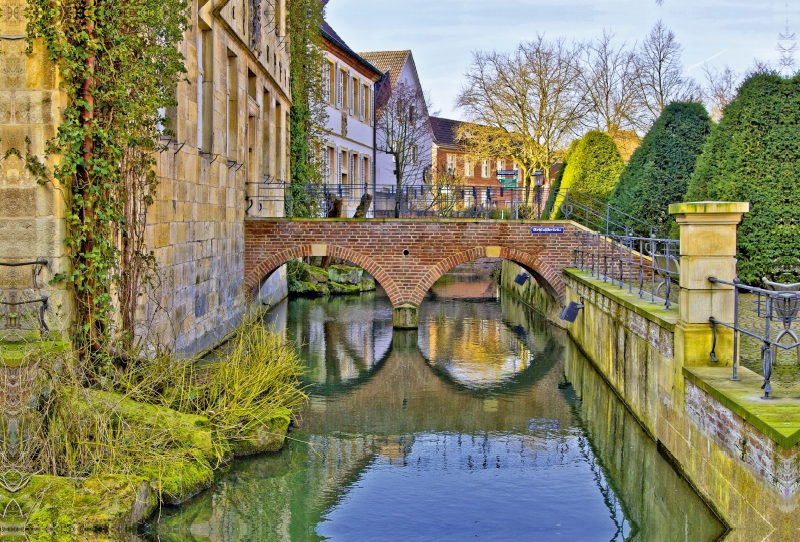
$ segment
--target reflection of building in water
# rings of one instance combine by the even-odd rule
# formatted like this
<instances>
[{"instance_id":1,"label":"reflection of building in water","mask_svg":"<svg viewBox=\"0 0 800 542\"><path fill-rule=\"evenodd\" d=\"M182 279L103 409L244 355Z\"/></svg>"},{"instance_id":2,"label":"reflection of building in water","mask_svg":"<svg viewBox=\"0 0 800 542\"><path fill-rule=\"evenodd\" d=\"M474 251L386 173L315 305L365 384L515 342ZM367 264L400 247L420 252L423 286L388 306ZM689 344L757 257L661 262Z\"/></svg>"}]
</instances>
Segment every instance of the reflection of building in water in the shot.
<instances>
[{"instance_id":1,"label":"reflection of building in water","mask_svg":"<svg viewBox=\"0 0 800 542\"><path fill-rule=\"evenodd\" d=\"M308 369L305 379L317 384L330 384L348 382L365 376L370 373L388 352L392 339L391 305L387 299L373 299L371 303L364 303L362 298L370 294L365 294L359 297L334 299L322 304L306 299L294 299L292 309L287 319L288 334L295 342Z\"/></svg>"}]
</instances>

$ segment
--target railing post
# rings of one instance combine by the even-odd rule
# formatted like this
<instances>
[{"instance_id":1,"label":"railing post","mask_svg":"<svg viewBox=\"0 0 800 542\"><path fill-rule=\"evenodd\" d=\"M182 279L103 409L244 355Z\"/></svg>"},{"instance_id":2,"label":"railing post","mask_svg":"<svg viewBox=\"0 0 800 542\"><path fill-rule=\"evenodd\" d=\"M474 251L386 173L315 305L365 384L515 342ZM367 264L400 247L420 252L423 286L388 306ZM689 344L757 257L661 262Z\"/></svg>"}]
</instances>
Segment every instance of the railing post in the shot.
<instances>
[{"instance_id":1,"label":"railing post","mask_svg":"<svg viewBox=\"0 0 800 542\"><path fill-rule=\"evenodd\" d=\"M726 323L734 321L735 294L732 286L711 283L708 279L712 277L732 283L736 276L736 233L743 214L749 211L749 203L733 202L696 202L671 204L668 211L675 216L680 228L680 288L679 318L675 331L675 374L680 375L681 366L733 365L733 333L731 329L718 326L716 348L718 363L712 362L710 354L714 340L710 317Z\"/></svg>"}]
</instances>

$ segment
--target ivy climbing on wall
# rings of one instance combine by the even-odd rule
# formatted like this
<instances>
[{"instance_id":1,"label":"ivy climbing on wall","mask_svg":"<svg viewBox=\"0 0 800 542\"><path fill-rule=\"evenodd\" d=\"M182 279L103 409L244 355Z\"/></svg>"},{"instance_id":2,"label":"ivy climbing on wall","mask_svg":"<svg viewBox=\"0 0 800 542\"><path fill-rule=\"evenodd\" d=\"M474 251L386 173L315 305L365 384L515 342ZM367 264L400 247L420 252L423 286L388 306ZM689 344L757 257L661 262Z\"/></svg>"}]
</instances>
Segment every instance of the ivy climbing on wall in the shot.
<instances>
[{"instance_id":1,"label":"ivy climbing on wall","mask_svg":"<svg viewBox=\"0 0 800 542\"><path fill-rule=\"evenodd\" d=\"M322 183L324 179L324 163L321 157L324 139L324 128L327 121L324 98L323 66L325 61L320 28L323 21L323 3L318 0L288 0L287 19L290 53L290 83L293 102L290 111L290 179L292 186L291 209L287 208L296 217L310 217L319 212L304 186L310 184Z\"/></svg>"},{"instance_id":2,"label":"ivy climbing on wall","mask_svg":"<svg viewBox=\"0 0 800 542\"><path fill-rule=\"evenodd\" d=\"M51 173L40 168L37 174L40 182L57 182L65 198L66 240L71 267L55 279L69 284L75 300L73 339L77 351L90 356L96 362L113 349L117 340L131 345L137 301L155 272L155 262L143 243L148 206L152 203L157 182L153 167L165 121L158 109L176 106L175 89L185 70L182 56L177 47L188 27L189 6L186 0L124 0L29 0L26 10L29 53L37 43L42 43L50 59L57 65L66 103L56 136L48 142L46 153L58 157Z\"/></svg>"}]
</instances>

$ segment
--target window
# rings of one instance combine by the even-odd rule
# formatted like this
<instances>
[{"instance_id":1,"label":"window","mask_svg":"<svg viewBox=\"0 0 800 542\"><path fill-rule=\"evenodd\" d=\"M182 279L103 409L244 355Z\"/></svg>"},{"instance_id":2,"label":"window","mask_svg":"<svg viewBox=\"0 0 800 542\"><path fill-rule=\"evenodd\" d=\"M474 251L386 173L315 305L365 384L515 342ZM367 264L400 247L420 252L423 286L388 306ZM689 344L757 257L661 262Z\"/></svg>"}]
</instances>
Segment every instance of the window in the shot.
<instances>
[{"instance_id":1,"label":"window","mask_svg":"<svg viewBox=\"0 0 800 542\"><path fill-rule=\"evenodd\" d=\"M456 165L455 159L455 155L449 154L448 154L446 159L447 167L447 173L450 174L454 174Z\"/></svg>"},{"instance_id":2,"label":"window","mask_svg":"<svg viewBox=\"0 0 800 542\"><path fill-rule=\"evenodd\" d=\"M490 160L486 159L482 161L482 176L483 178L487 178L490 176L489 171L489 161Z\"/></svg>"},{"instance_id":3,"label":"window","mask_svg":"<svg viewBox=\"0 0 800 542\"><path fill-rule=\"evenodd\" d=\"M499 160L498 158L497 163L497 171L501 171L505 170L505 161L503 160Z\"/></svg>"},{"instance_id":4,"label":"window","mask_svg":"<svg viewBox=\"0 0 800 542\"><path fill-rule=\"evenodd\" d=\"M361 162L361 172L360 177L362 182L366 185L368 182L368 163L369 159L365 156Z\"/></svg>"},{"instance_id":5,"label":"window","mask_svg":"<svg viewBox=\"0 0 800 542\"><path fill-rule=\"evenodd\" d=\"M271 162L270 158L271 152L271 143L270 139L271 127L271 110L272 100L270 92L264 88L262 96L262 104L261 108L262 118L262 175L271 175Z\"/></svg>"},{"instance_id":6,"label":"window","mask_svg":"<svg viewBox=\"0 0 800 542\"><path fill-rule=\"evenodd\" d=\"M255 74L248 68L248 93L249 97L255 101L257 98L256 94L257 92L257 78Z\"/></svg>"},{"instance_id":7,"label":"window","mask_svg":"<svg viewBox=\"0 0 800 542\"><path fill-rule=\"evenodd\" d=\"M212 147L213 121L213 97L214 93L213 84L213 45L211 29L205 29L201 28L197 46L198 64L198 106L197 145L200 150L211 153Z\"/></svg>"},{"instance_id":8,"label":"window","mask_svg":"<svg viewBox=\"0 0 800 542\"><path fill-rule=\"evenodd\" d=\"M465 162L465 177L472 177L474 172L473 171L473 166L472 159L466 157Z\"/></svg>"},{"instance_id":9,"label":"window","mask_svg":"<svg viewBox=\"0 0 800 542\"><path fill-rule=\"evenodd\" d=\"M513 165L513 170L515 171L519 171L519 164L516 162L514 162Z\"/></svg>"},{"instance_id":10,"label":"window","mask_svg":"<svg viewBox=\"0 0 800 542\"><path fill-rule=\"evenodd\" d=\"M227 75L227 158L234 161L238 161L238 130L239 126L238 117L238 64L236 55L228 50Z\"/></svg>"},{"instance_id":11,"label":"window","mask_svg":"<svg viewBox=\"0 0 800 542\"><path fill-rule=\"evenodd\" d=\"M349 183L355 184L359 181L356 177L357 172L356 167L358 159L358 155L354 154L350 157L349 168Z\"/></svg>"},{"instance_id":12,"label":"window","mask_svg":"<svg viewBox=\"0 0 800 542\"><path fill-rule=\"evenodd\" d=\"M346 150L342 150L340 154L340 184L347 184L348 180L348 154Z\"/></svg>"},{"instance_id":13,"label":"window","mask_svg":"<svg viewBox=\"0 0 800 542\"><path fill-rule=\"evenodd\" d=\"M414 105L410 105L412 106L409 106L409 121L411 125L411 126L415 126L416 120L416 109Z\"/></svg>"},{"instance_id":14,"label":"window","mask_svg":"<svg viewBox=\"0 0 800 542\"><path fill-rule=\"evenodd\" d=\"M418 162L418 146L416 145L411 145L409 151L410 149L410 163L415 166Z\"/></svg>"}]
</instances>

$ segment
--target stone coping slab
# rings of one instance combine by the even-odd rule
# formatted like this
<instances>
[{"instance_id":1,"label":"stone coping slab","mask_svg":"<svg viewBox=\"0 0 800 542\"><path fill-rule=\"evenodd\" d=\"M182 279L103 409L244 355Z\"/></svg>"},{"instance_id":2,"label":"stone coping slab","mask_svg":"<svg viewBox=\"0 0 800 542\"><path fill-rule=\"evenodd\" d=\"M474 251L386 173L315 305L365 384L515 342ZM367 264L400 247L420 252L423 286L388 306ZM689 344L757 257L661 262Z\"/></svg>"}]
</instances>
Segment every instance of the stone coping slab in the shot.
<instances>
[{"instance_id":1,"label":"stone coping slab","mask_svg":"<svg viewBox=\"0 0 800 542\"><path fill-rule=\"evenodd\" d=\"M730 367L683 367L684 377L703 390L785 449L790 449L800 442L800 383L789 387L776 386L773 399L769 400L762 399L763 393L761 389L763 377L743 366L738 369L739 382L731 381L732 371Z\"/></svg>"},{"instance_id":2,"label":"stone coping slab","mask_svg":"<svg viewBox=\"0 0 800 542\"><path fill-rule=\"evenodd\" d=\"M654 304L649 301L649 294L644 298L640 298L637 293L628 293L627 288L620 289L610 283L591 276L588 272L581 271L577 269L564 269L564 274L610 298L614 301L633 311L648 320L673 333L679 318L678 303L673 304L673 308L668 310L661 304Z\"/></svg>"}]
</instances>

